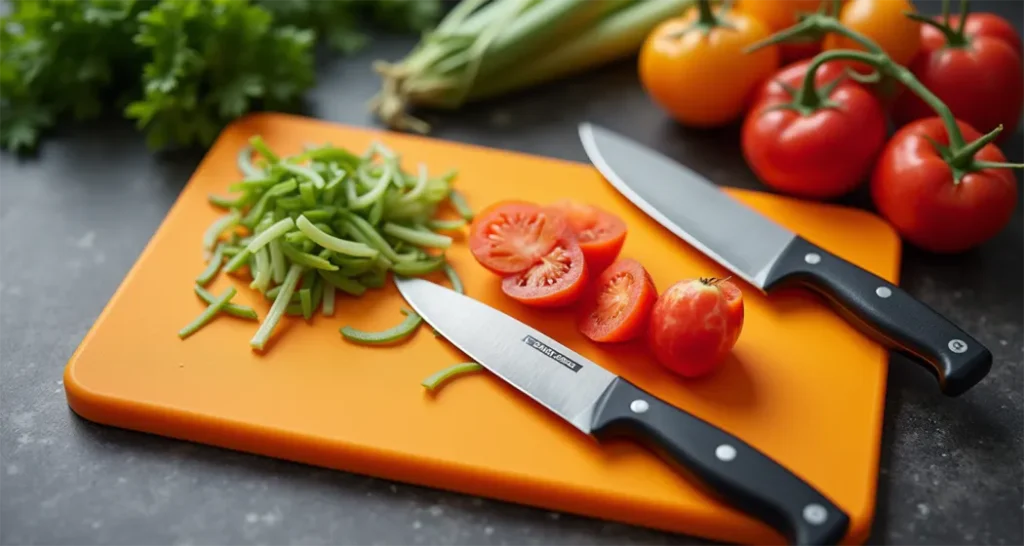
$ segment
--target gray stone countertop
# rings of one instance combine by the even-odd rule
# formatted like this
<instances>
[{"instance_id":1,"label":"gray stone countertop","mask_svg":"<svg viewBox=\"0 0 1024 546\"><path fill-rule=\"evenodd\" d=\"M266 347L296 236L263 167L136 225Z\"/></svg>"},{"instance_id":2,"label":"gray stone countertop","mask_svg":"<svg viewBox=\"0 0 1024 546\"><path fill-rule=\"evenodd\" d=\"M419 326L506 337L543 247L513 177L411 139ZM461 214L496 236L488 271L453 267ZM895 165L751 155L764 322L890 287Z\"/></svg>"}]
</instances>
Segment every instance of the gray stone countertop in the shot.
<instances>
[{"instance_id":1,"label":"gray stone countertop","mask_svg":"<svg viewBox=\"0 0 1024 546\"><path fill-rule=\"evenodd\" d=\"M61 131L34 160L0 154L0 252L0 544L673 544L701 542L692 538L407 485L105 427L80 419L68 409L61 381L64 365L136 259L200 160L197 153L151 154L128 123L108 121ZM876 516L870 542L894 544L1024 544L1024 476L1022 322L1024 259L1022 208L1020 202L1010 226L980 249L955 257L935 256L906 247L900 285L987 343L996 357L993 371L977 388L954 400L939 395L933 379L922 369L895 355L890 366ZM763 190L741 160L736 127L714 131L683 130L665 119L637 87L632 64L625 63L562 83L467 109L455 115L433 117L437 137L586 162L574 125L585 118L633 136L732 186ZM374 125L364 106L378 84L367 65L376 58L398 58L413 42L382 39L357 57L323 63L319 85L310 95L309 115L346 124ZM979 2L976 10L998 11L1021 24L1021 2ZM1011 161L1021 161L1022 136L1019 130L1003 147ZM869 205L863 190L842 201L855 207Z\"/></svg>"}]
</instances>

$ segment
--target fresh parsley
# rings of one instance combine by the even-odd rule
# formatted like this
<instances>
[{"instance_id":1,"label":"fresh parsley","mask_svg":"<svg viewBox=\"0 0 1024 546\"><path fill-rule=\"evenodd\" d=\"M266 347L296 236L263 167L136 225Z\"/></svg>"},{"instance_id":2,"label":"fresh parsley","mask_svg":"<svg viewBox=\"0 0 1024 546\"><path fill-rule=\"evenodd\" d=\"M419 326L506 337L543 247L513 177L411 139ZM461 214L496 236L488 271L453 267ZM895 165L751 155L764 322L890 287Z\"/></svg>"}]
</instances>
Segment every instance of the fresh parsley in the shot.
<instances>
[{"instance_id":1,"label":"fresh parsley","mask_svg":"<svg viewBox=\"0 0 1024 546\"><path fill-rule=\"evenodd\" d=\"M342 53L351 53L367 43L366 28L413 33L431 28L441 13L439 0L8 0L8 13L0 18L0 147L16 151L34 151L46 131L66 121L92 119L111 109L135 121L153 150L210 145L222 128L234 119L252 110L287 109L295 105L315 82L314 49L319 40Z\"/></svg>"}]
</instances>

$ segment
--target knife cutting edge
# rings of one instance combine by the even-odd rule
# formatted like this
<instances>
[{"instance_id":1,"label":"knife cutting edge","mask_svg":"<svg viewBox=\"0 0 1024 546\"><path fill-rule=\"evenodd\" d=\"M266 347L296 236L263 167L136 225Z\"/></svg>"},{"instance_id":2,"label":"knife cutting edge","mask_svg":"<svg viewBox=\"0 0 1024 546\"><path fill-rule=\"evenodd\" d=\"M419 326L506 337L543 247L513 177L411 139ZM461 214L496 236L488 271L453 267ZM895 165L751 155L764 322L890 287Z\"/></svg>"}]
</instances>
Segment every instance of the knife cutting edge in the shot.
<instances>
[{"instance_id":1,"label":"knife cutting edge","mask_svg":"<svg viewBox=\"0 0 1024 546\"><path fill-rule=\"evenodd\" d=\"M647 446L715 496L770 525L796 544L836 544L845 536L849 523L848 515L820 492L766 455L736 437L656 397L572 351L555 340L517 320L478 301L447 288L422 279L394 277L401 295L427 323L471 358L584 433L600 440L612 437L627 437Z\"/></svg>"},{"instance_id":2,"label":"knife cutting edge","mask_svg":"<svg viewBox=\"0 0 1024 546\"><path fill-rule=\"evenodd\" d=\"M935 375L944 394L954 397L970 389L988 374L992 364L992 353L978 341L934 310L891 283L817 246L734 199L705 178L665 156L625 137L588 123L579 126L580 139L590 160L612 186L635 205L674 234L763 292L767 293L784 284L799 283L823 295L851 323L875 339L923 364Z\"/></svg>"}]
</instances>

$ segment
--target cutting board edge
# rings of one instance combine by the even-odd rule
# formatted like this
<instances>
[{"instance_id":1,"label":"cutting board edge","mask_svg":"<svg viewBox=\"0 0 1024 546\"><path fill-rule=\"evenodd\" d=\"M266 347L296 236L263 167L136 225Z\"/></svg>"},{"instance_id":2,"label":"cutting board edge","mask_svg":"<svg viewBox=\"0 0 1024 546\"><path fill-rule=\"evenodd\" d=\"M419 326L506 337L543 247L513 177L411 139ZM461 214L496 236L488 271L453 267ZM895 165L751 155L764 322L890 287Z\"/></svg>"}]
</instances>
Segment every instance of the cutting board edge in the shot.
<instances>
[{"instance_id":1,"label":"cutting board edge","mask_svg":"<svg viewBox=\"0 0 1024 546\"><path fill-rule=\"evenodd\" d=\"M554 489L550 483L520 475L487 472L474 467L421 458L398 452L337 441L327 443L304 434L196 414L183 410L130 401L91 391L76 381L68 372L64 381L70 407L78 417L99 424L266 457L331 469L537 508L572 514L589 519L613 521L674 533L720 541L737 541L752 544L785 544L774 530L744 517L739 530L735 521L723 517L727 512L708 511L700 520L685 520L676 526L664 523L678 520L676 511L656 503L636 504L634 499L592 492L586 502L590 510L580 509L580 498L572 488ZM874 502L863 516L851 512L851 525L842 544L863 544L868 537L874 518ZM729 535L715 531L730 526ZM279 445L290 445L294 449L282 450ZM501 488L500 494L495 494L493 488ZM128 406L135 406L132 411L124 411ZM286 436L290 442L277 441Z\"/></svg>"},{"instance_id":2,"label":"cutting board edge","mask_svg":"<svg viewBox=\"0 0 1024 546\"><path fill-rule=\"evenodd\" d=\"M184 410L130 401L90 391L66 374L65 381L69 405L76 416L98 424L265 457L489 499L495 501L570 514L598 521L611 521L704 539L749 544L785 544L783 538L770 528L743 516L740 524L728 516L732 509L710 510L696 517L679 520L677 511L657 503L637 503L637 499L570 487L555 488L551 483L524 475L487 472L483 469L436 459L428 459L390 450L351 444L340 441L327 442L294 432L192 413ZM852 525L841 544L863 544L866 540L874 518L873 507L863 518L850 513ZM719 531L728 527L728 534ZM292 449L280 449L286 444Z\"/></svg>"}]
</instances>

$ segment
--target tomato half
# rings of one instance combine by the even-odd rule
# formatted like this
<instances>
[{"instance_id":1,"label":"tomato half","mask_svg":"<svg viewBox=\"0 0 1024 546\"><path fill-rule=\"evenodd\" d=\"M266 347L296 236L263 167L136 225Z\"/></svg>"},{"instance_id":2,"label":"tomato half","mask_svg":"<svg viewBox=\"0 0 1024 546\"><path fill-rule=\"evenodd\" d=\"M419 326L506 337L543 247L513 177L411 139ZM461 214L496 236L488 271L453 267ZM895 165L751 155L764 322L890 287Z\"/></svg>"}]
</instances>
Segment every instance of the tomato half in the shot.
<instances>
[{"instance_id":1,"label":"tomato half","mask_svg":"<svg viewBox=\"0 0 1024 546\"><path fill-rule=\"evenodd\" d=\"M665 291L658 299L651 314L650 325L648 329L648 344L660 364L673 372L685 377L696 377L709 374L719 366L738 340L744 321L744 309L742 292L729 280L691 279L678 282Z\"/></svg>"},{"instance_id":2,"label":"tomato half","mask_svg":"<svg viewBox=\"0 0 1024 546\"><path fill-rule=\"evenodd\" d=\"M657 291L652 278L639 262L633 259L627 258L617 261L601 273L593 287L594 292L578 322L579 331L592 340L599 342L621 342L634 339L644 332L648 323L651 310L657 298Z\"/></svg>"},{"instance_id":3,"label":"tomato half","mask_svg":"<svg viewBox=\"0 0 1024 546\"><path fill-rule=\"evenodd\" d=\"M588 271L582 251L571 233L567 230L556 242L551 250L525 270L517 274L505 277L502 281L502 291L510 297L522 303L537 307L559 307L571 304L578 300L586 287L588 278Z\"/></svg>"},{"instance_id":4,"label":"tomato half","mask_svg":"<svg viewBox=\"0 0 1024 546\"><path fill-rule=\"evenodd\" d=\"M533 265L542 257L551 252L565 228L564 220L532 203L521 201L503 201L486 208L472 224L469 243L472 254L482 266L495 273L504 275L522 272Z\"/></svg>"},{"instance_id":5,"label":"tomato half","mask_svg":"<svg viewBox=\"0 0 1024 546\"><path fill-rule=\"evenodd\" d=\"M583 253L589 269L594 272L601 271L618 257L627 235L627 226L619 217L598 207L566 199L551 204L547 209L561 216L574 234Z\"/></svg>"}]
</instances>

